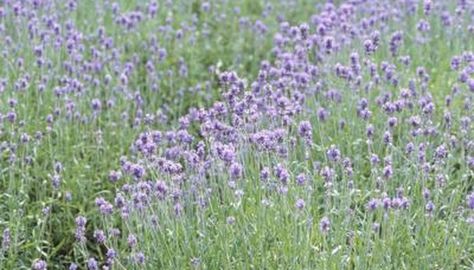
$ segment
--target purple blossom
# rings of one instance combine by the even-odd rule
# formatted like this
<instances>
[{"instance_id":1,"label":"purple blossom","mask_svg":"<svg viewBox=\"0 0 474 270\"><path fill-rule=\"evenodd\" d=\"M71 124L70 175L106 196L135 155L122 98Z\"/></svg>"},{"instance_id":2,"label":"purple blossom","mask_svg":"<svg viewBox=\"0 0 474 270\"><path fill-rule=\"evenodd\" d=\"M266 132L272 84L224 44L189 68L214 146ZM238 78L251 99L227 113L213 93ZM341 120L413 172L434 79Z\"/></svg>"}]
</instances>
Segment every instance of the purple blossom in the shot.
<instances>
[{"instance_id":1,"label":"purple blossom","mask_svg":"<svg viewBox=\"0 0 474 270\"><path fill-rule=\"evenodd\" d=\"M425 209L427 213L427 214L431 216L432 215L434 210L435 210L435 206L432 201L430 201L426 204Z\"/></svg>"},{"instance_id":2,"label":"purple blossom","mask_svg":"<svg viewBox=\"0 0 474 270\"><path fill-rule=\"evenodd\" d=\"M100 110L102 106L101 105L101 101L98 99L93 99L91 103L91 107L94 111L98 111Z\"/></svg>"},{"instance_id":3,"label":"purple blossom","mask_svg":"<svg viewBox=\"0 0 474 270\"><path fill-rule=\"evenodd\" d=\"M321 122L322 122L326 121L329 115L329 113L323 108L319 108L317 112L318 117Z\"/></svg>"},{"instance_id":4,"label":"purple blossom","mask_svg":"<svg viewBox=\"0 0 474 270\"><path fill-rule=\"evenodd\" d=\"M300 123L298 129L300 136L310 141L312 140L312 127L310 122L308 121L303 121L301 122Z\"/></svg>"},{"instance_id":5,"label":"purple blossom","mask_svg":"<svg viewBox=\"0 0 474 270\"><path fill-rule=\"evenodd\" d=\"M106 239L104 231L100 230L96 230L95 232L94 230L94 237L97 243L102 244L104 244Z\"/></svg>"},{"instance_id":6,"label":"purple blossom","mask_svg":"<svg viewBox=\"0 0 474 270\"><path fill-rule=\"evenodd\" d=\"M328 159L331 161L337 162L341 158L341 154L339 149L337 149L335 145L330 145L332 146L328 149L327 154Z\"/></svg>"},{"instance_id":7,"label":"purple blossom","mask_svg":"<svg viewBox=\"0 0 474 270\"><path fill-rule=\"evenodd\" d=\"M112 260L116 258L117 254L115 250L111 248L109 248L108 250L107 248L106 256L108 260Z\"/></svg>"},{"instance_id":8,"label":"purple blossom","mask_svg":"<svg viewBox=\"0 0 474 270\"><path fill-rule=\"evenodd\" d=\"M297 175L296 179L296 183L301 186L305 184L306 180L306 175L303 173L301 173Z\"/></svg>"},{"instance_id":9,"label":"purple blossom","mask_svg":"<svg viewBox=\"0 0 474 270\"><path fill-rule=\"evenodd\" d=\"M392 200L388 197L384 197L382 200L382 205L385 210L387 210L391 207L392 203Z\"/></svg>"},{"instance_id":10,"label":"purple blossom","mask_svg":"<svg viewBox=\"0 0 474 270\"><path fill-rule=\"evenodd\" d=\"M392 166L390 165L388 165L383 168L383 175L386 179L390 179L392 177L393 173Z\"/></svg>"},{"instance_id":11,"label":"purple blossom","mask_svg":"<svg viewBox=\"0 0 474 270\"><path fill-rule=\"evenodd\" d=\"M97 259L90 257L87 261L87 269L90 270L97 270L99 269L98 264L96 260Z\"/></svg>"},{"instance_id":12,"label":"purple blossom","mask_svg":"<svg viewBox=\"0 0 474 270\"><path fill-rule=\"evenodd\" d=\"M368 138L372 138L375 132L373 125L368 125L366 129L366 134Z\"/></svg>"},{"instance_id":13,"label":"purple blossom","mask_svg":"<svg viewBox=\"0 0 474 270\"><path fill-rule=\"evenodd\" d=\"M474 192L471 192L471 193L467 195L466 199L466 203L469 209L474 210Z\"/></svg>"},{"instance_id":14,"label":"purple blossom","mask_svg":"<svg viewBox=\"0 0 474 270\"><path fill-rule=\"evenodd\" d=\"M385 144L389 144L392 143L392 134L388 131L386 131L383 135L383 141Z\"/></svg>"},{"instance_id":15,"label":"purple blossom","mask_svg":"<svg viewBox=\"0 0 474 270\"><path fill-rule=\"evenodd\" d=\"M471 92L474 92L474 79L472 78L468 80L467 83L468 87Z\"/></svg>"},{"instance_id":16,"label":"purple blossom","mask_svg":"<svg viewBox=\"0 0 474 270\"><path fill-rule=\"evenodd\" d=\"M242 173L243 169L241 165L238 163L232 163L229 169L231 178L234 179L238 179L242 177Z\"/></svg>"},{"instance_id":17,"label":"purple blossom","mask_svg":"<svg viewBox=\"0 0 474 270\"><path fill-rule=\"evenodd\" d=\"M142 166L138 164L133 164L131 168L132 175L136 178L134 179L141 179L145 174L145 168Z\"/></svg>"},{"instance_id":18,"label":"purple blossom","mask_svg":"<svg viewBox=\"0 0 474 270\"><path fill-rule=\"evenodd\" d=\"M182 214L183 210L183 206L178 202L176 203L175 204L173 208L174 212L174 213L176 216L180 216Z\"/></svg>"},{"instance_id":19,"label":"purple blossom","mask_svg":"<svg viewBox=\"0 0 474 270\"><path fill-rule=\"evenodd\" d=\"M296 208L301 210L302 209L305 207L305 201L302 199L298 199L295 204L295 206Z\"/></svg>"},{"instance_id":20,"label":"purple blossom","mask_svg":"<svg viewBox=\"0 0 474 270\"><path fill-rule=\"evenodd\" d=\"M376 166L380 161L379 157L375 154L372 154L370 158L370 163L371 161L372 166Z\"/></svg>"},{"instance_id":21,"label":"purple blossom","mask_svg":"<svg viewBox=\"0 0 474 270\"><path fill-rule=\"evenodd\" d=\"M137 252L134 257L135 262L140 265L143 265L145 262L145 255L141 252Z\"/></svg>"},{"instance_id":22,"label":"purple blossom","mask_svg":"<svg viewBox=\"0 0 474 270\"><path fill-rule=\"evenodd\" d=\"M135 235L133 234L129 234L127 240L127 244L128 242L129 247L133 248L134 247L137 245L137 239Z\"/></svg>"},{"instance_id":23,"label":"purple blossom","mask_svg":"<svg viewBox=\"0 0 474 270\"><path fill-rule=\"evenodd\" d=\"M325 182L326 185L331 185L333 181L336 174L335 170L327 166L326 166L322 168L320 174L323 178Z\"/></svg>"},{"instance_id":24,"label":"purple blossom","mask_svg":"<svg viewBox=\"0 0 474 270\"><path fill-rule=\"evenodd\" d=\"M86 228L85 228L87 221L87 219L86 218L82 216L78 216L75 220L76 226L75 236L76 240L77 241L81 243L85 243L86 240L85 233Z\"/></svg>"},{"instance_id":25,"label":"purple blossom","mask_svg":"<svg viewBox=\"0 0 474 270\"><path fill-rule=\"evenodd\" d=\"M113 183L117 182L121 177L121 172L119 171L110 171L109 176L109 181Z\"/></svg>"},{"instance_id":26,"label":"purple blossom","mask_svg":"<svg viewBox=\"0 0 474 270\"><path fill-rule=\"evenodd\" d=\"M380 200L376 199L371 199L367 204L367 209L371 211L373 211L377 209L380 204Z\"/></svg>"},{"instance_id":27,"label":"purple blossom","mask_svg":"<svg viewBox=\"0 0 474 270\"><path fill-rule=\"evenodd\" d=\"M445 146L444 145L440 145L440 146L436 148L435 153L435 157L438 159L443 159L447 157L448 153L448 152Z\"/></svg>"},{"instance_id":28,"label":"purple blossom","mask_svg":"<svg viewBox=\"0 0 474 270\"><path fill-rule=\"evenodd\" d=\"M1 246L3 251L8 250L11 244L11 237L10 230L9 228L5 228L2 235L2 246Z\"/></svg>"},{"instance_id":29,"label":"purple blossom","mask_svg":"<svg viewBox=\"0 0 474 270\"><path fill-rule=\"evenodd\" d=\"M263 167L261 171L260 172L260 179L262 182L266 182L268 179L270 175L270 169L266 167L264 169Z\"/></svg>"},{"instance_id":30,"label":"purple blossom","mask_svg":"<svg viewBox=\"0 0 474 270\"><path fill-rule=\"evenodd\" d=\"M47 268L47 263L43 260L40 259L36 260L33 264L32 268L34 269L32 270L46 270Z\"/></svg>"},{"instance_id":31,"label":"purple blossom","mask_svg":"<svg viewBox=\"0 0 474 270\"><path fill-rule=\"evenodd\" d=\"M95 202L99 209L100 213L104 215L108 215L112 214L113 210L113 205L107 201L103 198L101 197L97 197L99 198L96 198Z\"/></svg>"},{"instance_id":32,"label":"purple blossom","mask_svg":"<svg viewBox=\"0 0 474 270\"><path fill-rule=\"evenodd\" d=\"M328 233L330 229L331 223L328 217L323 217L320 222L320 230L323 234L327 234Z\"/></svg>"},{"instance_id":33,"label":"purple blossom","mask_svg":"<svg viewBox=\"0 0 474 270\"><path fill-rule=\"evenodd\" d=\"M285 167L282 166L284 165L278 164L275 168L275 175L283 184L287 184L289 178L289 174Z\"/></svg>"},{"instance_id":34,"label":"purple blossom","mask_svg":"<svg viewBox=\"0 0 474 270\"><path fill-rule=\"evenodd\" d=\"M60 185L61 181L61 176L57 174L56 174L51 177L52 186L56 189L58 189Z\"/></svg>"},{"instance_id":35,"label":"purple blossom","mask_svg":"<svg viewBox=\"0 0 474 270\"><path fill-rule=\"evenodd\" d=\"M427 200L429 199L431 194L429 190L430 189L424 188L422 194L424 199Z\"/></svg>"},{"instance_id":36,"label":"purple blossom","mask_svg":"<svg viewBox=\"0 0 474 270\"><path fill-rule=\"evenodd\" d=\"M227 216L226 222L228 225L232 225L234 224L236 220L235 221L235 217L231 216L229 216L228 218Z\"/></svg>"}]
</instances>

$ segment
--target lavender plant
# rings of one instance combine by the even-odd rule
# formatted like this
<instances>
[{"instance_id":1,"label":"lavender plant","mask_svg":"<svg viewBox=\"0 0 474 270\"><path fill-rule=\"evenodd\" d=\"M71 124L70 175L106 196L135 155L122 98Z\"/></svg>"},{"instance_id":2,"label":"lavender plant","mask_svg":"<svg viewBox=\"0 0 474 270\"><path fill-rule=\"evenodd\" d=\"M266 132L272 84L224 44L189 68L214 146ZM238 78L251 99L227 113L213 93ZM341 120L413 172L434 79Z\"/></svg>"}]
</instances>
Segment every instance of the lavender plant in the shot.
<instances>
[{"instance_id":1,"label":"lavender plant","mask_svg":"<svg viewBox=\"0 0 474 270\"><path fill-rule=\"evenodd\" d=\"M358 0L318 2L308 1L98 1L10 0L0 4L0 40L3 49L0 64L0 169L2 245L0 251L1 269L413 269L470 269L474 267L474 104L474 4L469 1L372 1Z\"/></svg>"}]
</instances>

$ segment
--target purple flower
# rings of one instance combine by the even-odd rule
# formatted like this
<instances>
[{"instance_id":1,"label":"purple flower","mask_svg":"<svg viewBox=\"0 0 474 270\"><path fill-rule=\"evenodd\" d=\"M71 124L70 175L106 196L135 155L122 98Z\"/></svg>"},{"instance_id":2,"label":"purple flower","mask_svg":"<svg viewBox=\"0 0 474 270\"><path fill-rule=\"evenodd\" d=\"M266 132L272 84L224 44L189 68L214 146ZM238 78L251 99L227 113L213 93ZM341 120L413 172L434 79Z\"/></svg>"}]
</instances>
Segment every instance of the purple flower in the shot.
<instances>
[{"instance_id":1,"label":"purple flower","mask_svg":"<svg viewBox=\"0 0 474 270\"><path fill-rule=\"evenodd\" d=\"M448 152L445 146L444 145L440 145L440 146L436 148L435 153L435 157L438 159L443 159L447 157L448 156Z\"/></svg>"},{"instance_id":2,"label":"purple flower","mask_svg":"<svg viewBox=\"0 0 474 270\"><path fill-rule=\"evenodd\" d=\"M82 216L78 216L75 220L76 226L75 237L77 242L83 243L86 241L85 232L86 228L85 228L87 221L87 219L86 218Z\"/></svg>"},{"instance_id":3,"label":"purple flower","mask_svg":"<svg viewBox=\"0 0 474 270\"><path fill-rule=\"evenodd\" d=\"M303 121L299 123L298 131L301 137L306 138L304 139L311 140L312 138L312 127L310 122L308 121Z\"/></svg>"},{"instance_id":4,"label":"purple flower","mask_svg":"<svg viewBox=\"0 0 474 270\"><path fill-rule=\"evenodd\" d=\"M289 174L287 170L282 166L284 165L278 164L275 169L275 174L278 179L284 184L287 184L289 176Z\"/></svg>"},{"instance_id":5,"label":"purple flower","mask_svg":"<svg viewBox=\"0 0 474 270\"><path fill-rule=\"evenodd\" d=\"M340 157L341 157L341 153L340 153L339 149L336 148L335 145L331 145L327 152L327 156L330 161L339 161Z\"/></svg>"},{"instance_id":6,"label":"purple flower","mask_svg":"<svg viewBox=\"0 0 474 270\"><path fill-rule=\"evenodd\" d=\"M33 264L32 269L35 270L46 270L47 268L47 263L43 260L40 259L36 260Z\"/></svg>"},{"instance_id":7,"label":"purple flower","mask_svg":"<svg viewBox=\"0 0 474 270\"><path fill-rule=\"evenodd\" d=\"M262 182L266 182L268 179L270 175L270 169L266 167L264 167L260 172L260 179Z\"/></svg>"},{"instance_id":8,"label":"purple flower","mask_svg":"<svg viewBox=\"0 0 474 270\"><path fill-rule=\"evenodd\" d=\"M474 210L474 192L471 192L468 196L467 194L466 201L467 205L469 209Z\"/></svg>"},{"instance_id":9,"label":"purple flower","mask_svg":"<svg viewBox=\"0 0 474 270\"><path fill-rule=\"evenodd\" d=\"M54 189L58 189L60 185L61 181L61 176L57 174L56 174L51 177L51 179L52 185Z\"/></svg>"},{"instance_id":10,"label":"purple flower","mask_svg":"<svg viewBox=\"0 0 474 270\"><path fill-rule=\"evenodd\" d=\"M12 111L11 111L9 112L8 112L6 116L7 118L10 123L14 123L17 117L16 113Z\"/></svg>"},{"instance_id":11,"label":"purple flower","mask_svg":"<svg viewBox=\"0 0 474 270\"><path fill-rule=\"evenodd\" d=\"M380 200L376 199L371 199L367 204L367 209L371 211L373 211L377 209L380 204Z\"/></svg>"},{"instance_id":12,"label":"purple flower","mask_svg":"<svg viewBox=\"0 0 474 270\"><path fill-rule=\"evenodd\" d=\"M389 208L390 208L392 204L392 200L388 197L384 197L382 200L382 205L385 210L389 210Z\"/></svg>"},{"instance_id":13,"label":"purple flower","mask_svg":"<svg viewBox=\"0 0 474 270\"><path fill-rule=\"evenodd\" d=\"M390 165L386 165L383 169L383 175L386 179L390 179L392 177L393 173L392 166Z\"/></svg>"},{"instance_id":14,"label":"purple flower","mask_svg":"<svg viewBox=\"0 0 474 270\"><path fill-rule=\"evenodd\" d=\"M467 224L468 222L469 224L474 226L474 216L471 216L467 218L466 220Z\"/></svg>"},{"instance_id":15,"label":"purple flower","mask_svg":"<svg viewBox=\"0 0 474 270\"><path fill-rule=\"evenodd\" d=\"M425 188L423 190L423 197L426 201L427 200L430 198L430 193L429 189Z\"/></svg>"},{"instance_id":16,"label":"purple flower","mask_svg":"<svg viewBox=\"0 0 474 270\"><path fill-rule=\"evenodd\" d=\"M301 210L302 209L305 207L305 201L302 199L298 199L295 204L295 206L296 208Z\"/></svg>"},{"instance_id":17,"label":"purple flower","mask_svg":"<svg viewBox=\"0 0 474 270\"><path fill-rule=\"evenodd\" d=\"M108 215L112 214L113 210L113 205L105 200L105 199L101 197L97 197L95 201L96 204L99 208L100 213L104 215Z\"/></svg>"},{"instance_id":18,"label":"purple flower","mask_svg":"<svg viewBox=\"0 0 474 270\"><path fill-rule=\"evenodd\" d=\"M209 2L204 2L201 4L201 8L204 12L208 13L206 12L209 12L211 6Z\"/></svg>"},{"instance_id":19,"label":"purple flower","mask_svg":"<svg viewBox=\"0 0 474 270\"><path fill-rule=\"evenodd\" d=\"M235 217L231 216L227 217L226 221L228 225L232 225L234 224L236 220L235 221Z\"/></svg>"},{"instance_id":20,"label":"purple flower","mask_svg":"<svg viewBox=\"0 0 474 270\"><path fill-rule=\"evenodd\" d=\"M390 117L387 122L389 127L392 128L396 126L398 121L396 117Z\"/></svg>"},{"instance_id":21,"label":"purple flower","mask_svg":"<svg viewBox=\"0 0 474 270\"><path fill-rule=\"evenodd\" d=\"M429 215L431 216L432 215L434 210L435 210L435 206L432 201L430 201L426 204L425 209L428 214Z\"/></svg>"},{"instance_id":22,"label":"purple flower","mask_svg":"<svg viewBox=\"0 0 474 270\"><path fill-rule=\"evenodd\" d=\"M10 247L11 241L10 229L9 228L5 228L2 235L2 250L6 250Z\"/></svg>"},{"instance_id":23,"label":"purple flower","mask_svg":"<svg viewBox=\"0 0 474 270\"><path fill-rule=\"evenodd\" d=\"M306 175L303 173L299 173L301 174L297 175L296 179L296 183L299 185L304 185L306 181Z\"/></svg>"},{"instance_id":24,"label":"purple flower","mask_svg":"<svg viewBox=\"0 0 474 270\"><path fill-rule=\"evenodd\" d=\"M413 152L415 147L413 143L411 142L407 143L407 144L405 148L405 152L408 154L412 153Z\"/></svg>"},{"instance_id":25,"label":"purple flower","mask_svg":"<svg viewBox=\"0 0 474 270\"><path fill-rule=\"evenodd\" d=\"M373 166L377 165L380 161L379 157L375 154L371 154L370 161L372 165Z\"/></svg>"},{"instance_id":26,"label":"purple flower","mask_svg":"<svg viewBox=\"0 0 474 270\"><path fill-rule=\"evenodd\" d=\"M232 145L216 144L215 147L218 155L220 159L227 163L233 162L236 157L236 153L234 148Z\"/></svg>"},{"instance_id":27,"label":"purple flower","mask_svg":"<svg viewBox=\"0 0 474 270\"><path fill-rule=\"evenodd\" d=\"M144 167L138 164L133 164L131 168L132 174L135 178L136 179L140 179L144 176L145 172L145 171Z\"/></svg>"},{"instance_id":28,"label":"purple flower","mask_svg":"<svg viewBox=\"0 0 474 270\"><path fill-rule=\"evenodd\" d=\"M238 179L242 177L242 173L243 169L241 165L238 163L232 163L229 169L230 171L230 175L232 179Z\"/></svg>"},{"instance_id":29,"label":"purple flower","mask_svg":"<svg viewBox=\"0 0 474 270\"><path fill-rule=\"evenodd\" d=\"M97 243L102 244L104 244L106 239L104 231L100 230L95 230L94 233L94 237L97 242Z\"/></svg>"},{"instance_id":30,"label":"purple flower","mask_svg":"<svg viewBox=\"0 0 474 270\"><path fill-rule=\"evenodd\" d=\"M386 131L383 135L383 142L386 144L390 144L392 141L392 136L390 132L388 131Z\"/></svg>"},{"instance_id":31,"label":"purple flower","mask_svg":"<svg viewBox=\"0 0 474 270\"><path fill-rule=\"evenodd\" d=\"M82 216L77 216L75 220L76 226L81 227L85 227L86 223L87 223L87 219L86 218Z\"/></svg>"},{"instance_id":32,"label":"purple flower","mask_svg":"<svg viewBox=\"0 0 474 270\"><path fill-rule=\"evenodd\" d=\"M368 138L372 138L374 134L375 131L373 125L372 126L371 124L367 126L366 130L366 134Z\"/></svg>"},{"instance_id":33,"label":"purple flower","mask_svg":"<svg viewBox=\"0 0 474 270\"><path fill-rule=\"evenodd\" d=\"M134 247L137 245L137 239L135 235L133 234L129 234L127 240L127 244L128 242L129 247L133 248Z\"/></svg>"},{"instance_id":34,"label":"purple flower","mask_svg":"<svg viewBox=\"0 0 474 270\"><path fill-rule=\"evenodd\" d=\"M369 55L373 53L374 52L376 47L374 45L372 41L368 39L364 41L363 45L365 49L366 54L370 54Z\"/></svg>"},{"instance_id":35,"label":"purple flower","mask_svg":"<svg viewBox=\"0 0 474 270\"><path fill-rule=\"evenodd\" d=\"M183 206L178 202L174 205L173 209L176 216L180 216L182 214L183 210Z\"/></svg>"},{"instance_id":36,"label":"purple flower","mask_svg":"<svg viewBox=\"0 0 474 270\"><path fill-rule=\"evenodd\" d=\"M90 257L87 261L87 269L90 270L98 270L99 268L98 269L98 264L96 260L95 259L95 258Z\"/></svg>"},{"instance_id":37,"label":"purple flower","mask_svg":"<svg viewBox=\"0 0 474 270\"><path fill-rule=\"evenodd\" d=\"M119 171L112 171L114 170L110 171L109 176L109 181L113 183L117 182L121 177L121 172Z\"/></svg>"},{"instance_id":38,"label":"purple flower","mask_svg":"<svg viewBox=\"0 0 474 270\"><path fill-rule=\"evenodd\" d=\"M461 62L461 58L458 56L454 56L451 60L451 68L454 70L458 70L460 66Z\"/></svg>"},{"instance_id":39,"label":"purple flower","mask_svg":"<svg viewBox=\"0 0 474 270\"><path fill-rule=\"evenodd\" d=\"M329 115L329 113L323 108L319 108L317 112L318 117L321 122L322 122L326 121Z\"/></svg>"},{"instance_id":40,"label":"purple flower","mask_svg":"<svg viewBox=\"0 0 474 270\"><path fill-rule=\"evenodd\" d=\"M334 44L335 42L334 38L330 36L326 36L325 38L324 36L324 44L325 52L328 54L332 53L331 52L334 48L335 44Z\"/></svg>"},{"instance_id":41,"label":"purple flower","mask_svg":"<svg viewBox=\"0 0 474 270\"><path fill-rule=\"evenodd\" d=\"M145 262L145 255L141 252L137 252L134 257L135 262L138 264L143 265Z\"/></svg>"},{"instance_id":42,"label":"purple flower","mask_svg":"<svg viewBox=\"0 0 474 270\"><path fill-rule=\"evenodd\" d=\"M474 92L474 78L473 80L472 78L468 80L467 83L468 87L471 92Z\"/></svg>"},{"instance_id":43,"label":"purple flower","mask_svg":"<svg viewBox=\"0 0 474 270\"><path fill-rule=\"evenodd\" d=\"M467 166L472 170L474 170L474 157L467 157Z\"/></svg>"},{"instance_id":44,"label":"purple flower","mask_svg":"<svg viewBox=\"0 0 474 270\"><path fill-rule=\"evenodd\" d=\"M91 102L91 108L95 111L99 111L101 108L101 103L99 99L93 99Z\"/></svg>"},{"instance_id":45,"label":"purple flower","mask_svg":"<svg viewBox=\"0 0 474 270\"><path fill-rule=\"evenodd\" d=\"M326 184L326 185L330 185L333 181L336 173L335 170L327 166L326 166L322 168L320 174L323 178Z\"/></svg>"},{"instance_id":46,"label":"purple flower","mask_svg":"<svg viewBox=\"0 0 474 270\"><path fill-rule=\"evenodd\" d=\"M63 166L61 162L57 161L56 163L55 161L54 168L55 172L59 174L63 169Z\"/></svg>"},{"instance_id":47,"label":"purple flower","mask_svg":"<svg viewBox=\"0 0 474 270\"><path fill-rule=\"evenodd\" d=\"M191 263L194 267L198 267L199 266L201 262L200 258L195 257L191 259Z\"/></svg>"},{"instance_id":48,"label":"purple flower","mask_svg":"<svg viewBox=\"0 0 474 270\"><path fill-rule=\"evenodd\" d=\"M49 206L45 206L47 207L42 208L42 214L46 216L49 215L51 208Z\"/></svg>"},{"instance_id":49,"label":"purple flower","mask_svg":"<svg viewBox=\"0 0 474 270\"><path fill-rule=\"evenodd\" d=\"M116 258L117 254L115 250L113 248L109 248L106 253L106 256L108 260L112 260Z\"/></svg>"},{"instance_id":50,"label":"purple flower","mask_svg":"<svg viewBox=\"0 0 474 270\"><path fill-rule=\"evenodd\" d=\"M325 216L325 217L322 218L320 222L320 231L324 234L328 233L330 229L330 225L331 225L329 218Z\"/></svg>"}]
</instances>

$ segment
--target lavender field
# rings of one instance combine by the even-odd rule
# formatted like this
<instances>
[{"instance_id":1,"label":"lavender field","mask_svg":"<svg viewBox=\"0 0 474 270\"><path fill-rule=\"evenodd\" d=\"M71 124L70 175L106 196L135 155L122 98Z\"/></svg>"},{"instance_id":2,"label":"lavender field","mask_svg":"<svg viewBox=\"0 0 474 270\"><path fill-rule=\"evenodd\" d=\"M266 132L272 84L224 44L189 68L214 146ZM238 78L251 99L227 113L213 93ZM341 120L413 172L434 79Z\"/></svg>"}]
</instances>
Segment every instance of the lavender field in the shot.
<instances>
[{"instance_id":1,"label":"lavender field","mask_svg":"<svg viewBox=\"0 0 474 270\"><path fill-rule=\"evenodd\" d=\"M0 0L0 269L85 269L89 270L184 269L474 269L474 0L167 0Z\"/></svg>"}]
</instances>

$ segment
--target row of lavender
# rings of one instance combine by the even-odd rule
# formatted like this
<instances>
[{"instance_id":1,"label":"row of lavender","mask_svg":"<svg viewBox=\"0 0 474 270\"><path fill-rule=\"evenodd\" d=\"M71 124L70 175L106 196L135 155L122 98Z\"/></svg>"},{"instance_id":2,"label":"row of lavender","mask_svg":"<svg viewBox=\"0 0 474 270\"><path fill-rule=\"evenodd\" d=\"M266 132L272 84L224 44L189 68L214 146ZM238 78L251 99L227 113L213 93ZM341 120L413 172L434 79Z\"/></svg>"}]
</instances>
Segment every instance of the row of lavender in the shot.
<instances>
[{"instance_id":1,"label":"row of lavender","mask_svg":"<svg viewBox=\"0 0 474 270\"><path fill-rule=\"evenodd\" d=\"M43 199L50 196L55 200L45 203L37 227L48 226L45 221L52 211L69 206L80 191L70 192L63 187L73 177L67 158L50 157L58 146L56 137L85 130L96 137L80 144L85 138L64 141L99 149L91 152L92 162L79 162L84 167L73 172L86 175L92 163L108 158L110 160L100 166L102 182L107 177L109 183L101 183L93 212L82 206L67 213L68 222L75 222L75 228L65 231L76 241L62 263L71 262L69 269L310 268L310 269L366 269L399 267L405 269L473 267L474 194L473 187L474 156L473 123L474 53L472 51L474 10L466 1L431 3L431 1L348 1L338 6L326 3L308 22L294 26L278 16L278 32L270 35L261 20L255 23L250 33L238 32L264 44L273 36L273 46L268 61L252 61L259 67L257 75L220 71L218 63L205 72L205 76L196 76L199 81L216 74L220 100L207 108L196 107L180 117L172 129L156 130L157 121L166 121L166 113L144 114L144 111L152 111L160 97L156 92L147 92L159 83L176 90L175 83L191 83L193 80L165 80L173 71L155 72L156 64L167 69L176 61L182 79L189 75L186 62L194 58L189 46L179 42L181 59L162 63L168 52L152 42L143 48L152 59L144 61L136 54L128 63L120 58L127 50L141 50L121 35L110 39L99 29L97 37L85 38L85 44L45 38L48 55L54 56L54 42L67 49L59 54L71 59L42 70L42 60L34 76L45 82L37 87L41 94L30 93L31 74L9 74L18 80L11 95L22 96L23 100L9 99L11 110L4 115L5 136L11 141L4 144L10 165L8 194L19 187L11 184L28 166L49 167L52 192L39 188L39 194L27 195ZM46 117L46 134L37 133L34 140L26 133L19 132L24 126L38 128L36 123L23 123L17 116L34 99L52 101L54 112ZM132 33L145 16L152 21L158 9L151 2L146 16L139 11L119 15L116 5L110 6L116 22ZM33 261L33 269L62 268L67 266L57 264L58 249L37 247L43 254ZM107 157L112 148L104 146L113 136L104 133L113 131L117 137L137 136L130 150L122 146L113 157ZM3 260L14 254L12 250L10 228L4 231ZM30 157L43 139L52 153ZM171 39L182 39L183 30L159 41L172 46ZM199 10L209 12L214 3L203 3ZM33 56L40 60L44 54L41 48L35 49ZM42 114L46 110L40 106L28 113ZM59 79L60 86L51 88L50 79ZM244 19L239 22L242 29L252 26ZM20 70L25 64L20 57L15 63ZM99 79L104 67L111 74ZM98 50L86 43L101 42ZM187 103L185 95L175 101ZM76 111L76 104L88 114ZM82 32L72 39L82 40ZM19 140L21 145L12 144L13 139ZM113 42L121 42L115 51ZM79 190L88 183L78 183ZM48 166L42 159L51 159ZM196 93L206 93L198 87ZM17 155L25 158L19 163Z\"/></svg>"}]
</instances>

